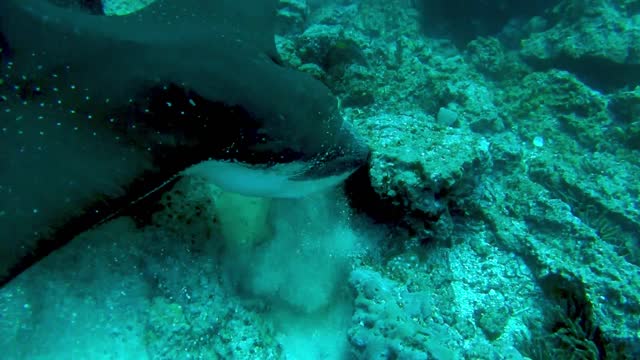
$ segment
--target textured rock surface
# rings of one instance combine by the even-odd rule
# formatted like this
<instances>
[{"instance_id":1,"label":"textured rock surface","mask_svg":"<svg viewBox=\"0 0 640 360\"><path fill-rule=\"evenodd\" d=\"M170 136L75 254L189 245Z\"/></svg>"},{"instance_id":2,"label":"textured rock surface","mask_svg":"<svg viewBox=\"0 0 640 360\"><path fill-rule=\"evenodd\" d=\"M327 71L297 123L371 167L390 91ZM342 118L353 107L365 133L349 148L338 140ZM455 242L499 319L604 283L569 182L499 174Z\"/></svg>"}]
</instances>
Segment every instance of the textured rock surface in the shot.
<instances>
[{"instance_id":1,"label":"textured rock surface","mask_svg":"<svg viewBox=\"0 0 640 360\"><path fill-rule=\"evenodd\" d=\"M224 243L203 241L216 233L214 201L198 183L182 182L164 202L167 211L155 215L164 235L139 248L113 240L108 247L120 245L137 266L125 269L134 281L142 271L162 292L145 294L145 327L133 329L146 334L153 353L170 358L177 348L188 348L191 355L215 356L195 345L215 346L218 356L279 357L291 337L270 326L278 321L265 315L267 307L305 309L291 317L307 322L301 333L313 340L330 339L313 354L325 354L346 339L344 358L464 359L640 358L640 147L640 88L612 82L606 87L594 87L591 77L633 76L637 62L638 0L588 0L549 2L549 11L534 18L515 18L501 31L474 38L461 47L448 38L423 36L420 13L402 1L366 0L346 3L287 1L281 5L282 30L277 46L286 62L325 81L342 101L343 113L369 141L373 151L368 169L355 188L368 188L365 205L378 204L377 211L394 212L385 237L369 247L353 245L353 235L336 237L335 223L320 229L314 211L300 221L310 223L290 241L259 247L254 275L271 270L276 281L260 282L259 300L240 301L223 288L219 255ZM0 310L15 313L27 324L34 310L19 306L31 298L23 290L0 294ZM0 316L0 330L16 338L26 330ZM288 261L307 266L294 273L276 272ZM336 312L343 314L329 331L321 325ZM165 265L141 271L158 257ZM126 258L107 257L109 266L116 266ZM308 289L331 289L319 296ZM461 30L475 34L475 24ZM276 263L267 261L274 254L280 254ZM166 275L172 268L179 276Z\"/></svg>"},{"instance_id":2,"label":"textured rock surface","mask_svg":"<svg viewBox=\"0 0 640 360\"><path fill-rule=\"evenodd\" d=\"M420 114L413 115L382 115L369 118L363 121L361 128L372 141L373 151L370 168L370 180L373 187L381 197L402 208L412 218L411 222L416 229L424 231L423 237L435 236L447 238L452 230L450 214L458 209L465 198L472 194L481 175L490 167L489 144L484 138L472 133L453 128L437 128L433 119ZM439 231L431 232L425 226L424 221L437 225Z\"/></svg>"},{"instance_id":3,"label":"textured rock surface","mask_svg":"<svg viewBox=\"0 0 640 360\"><path fill-rule=\"evenodd\" d=\"M572 0L563 1L554 8L552 12L558 22L545 31L534 33L527 39L523 41L523 55L541 59L550 59L566 57L572 59L580 59L597 58L619 64L640 64L640 3L636 0L627 1L607 0Z\"/></svg>"},{"instance_id":4,"label":"textured rock surface","mask_svg":"<svg viewBox=\"0 0 640 360\"><path fill-rule=\"evenodd\" d=\"M448 327L429 321L433 311L429 294L424 292L411 292L396 282L382 277L378 272L362 269L351 272L350 283L356 294L355 303L355 311L352 319L353 325L349 331L349 340L353 347L353 351L357 358L364 359L379 359L388 358L411 359L449 359L459 356L447 346L454 342L453 335L448 333Z\"/></svg>"},{"instance_id":5,"label":"textured rock surface","mask_svg":"<svg viewBox=\"0 0 640 360\"><path fill-rule=\"evenodd\" d=\"M624 86L635 86L640 79L640 4L637 0L564 0L543 16L544 20L536 19L536 22L546 24L540 29L529 34L522 42L522 56L536 66L547 68L561 68L571 71L596 88L609 90Z\"/></svg>"},{"instance_id":6,"label":"textured rock surface","mask_svg":"<svg viewBox=\"0 0 640 360\"><path fill-rule=\"evenodd\" d=\"M150 227L139 231L130 219L120 218L75 239L70 245L43 261L35 271L24 274L20 281L3 288L0 303L2 342L6 359L38 358L43 356L66 357L161 359L216 358L277 358L281 353L272 329L257 313L242 306L233 300L217 279L220 269L213 260L216 246L203 237L193 238L191 233L184 236L167 228ZM58 330L56 338L50 338L49 324L66 324ZM23 310L15 311L9 307L20 303ZM177 193L174 198L177 203L181 201Z\"/></svg>"},{"instance_id":7,"label":"textured rock surface","mask_svg":"<svg viewBox=\"0 0 640 360\"><path fill-rule=\"evenodd\" d=\"M410 286L423 281L406 251L422 254L417 239L451 239L440 243L445 257L459 259L468 266L445 265L462 282L454 287L455 310L468 315L463 322L450 323L462 337L473 341L472 352L493 349L505 354L516 343L522 353L570 351L565 334L553 333L553 341L542 347L534 344L552 329L574 329L570 338L596 352L589 356L632 352L637 338L638 298L638 200L640 192L636 179L640 174L637 152L636 91L622 88L606 93L591 88L591 78L601 74L633 76L633 68L592 67L590 73L565 64L561 58L570 57L589 66L596 56L606 63L634 66L636 2L583 1L559 3L546 17L520 23L496 37L479 38L469 43L462 54L445 41L417 37L410 31L417 23L411 11L367 0L358 9L369 16L366 23L343 20L356 14L347 6L316 15L323 30L304 32L304 43L329 43L345 37L358 47L358 53L340 61L341 77L334 77L336 66L328 71L324 60L330 46L318 46L298 59L330 84L342 98L349 98L366 83L374 101L344 108L355 124L368 137L373 148L369 180L377 195L406 210L405 219L412 231L402 244L392 244L394 256L379 272L399 276ZM516 34L526 39L523 51L516 53L500 41ZM537 57L549 65L531 68L521 60ZM468 265L475 263L482 269L472 281ZM567 300L583 312L579 314L566 312ZM440 290L431 295L436 303L445 297ZM558 306L564 322L553 324ZM434 312L447 319L447 311L436 306ZM438 115L443 107L451 116L449 121ZM523 291L535 302L522 302ZM445 282L446 273L431 274ZM495 318L496 314L512 314L509 318ZM556 65L569 71L545 69ZM593 337L595 329L602 332L602 337ZM535 56L533 48L546 51ZM435 260L427 254L423 263ZM512 282L518 277L522 288ZM584 329L573 324L590 324Z\"/></svg>"}]
</instances>

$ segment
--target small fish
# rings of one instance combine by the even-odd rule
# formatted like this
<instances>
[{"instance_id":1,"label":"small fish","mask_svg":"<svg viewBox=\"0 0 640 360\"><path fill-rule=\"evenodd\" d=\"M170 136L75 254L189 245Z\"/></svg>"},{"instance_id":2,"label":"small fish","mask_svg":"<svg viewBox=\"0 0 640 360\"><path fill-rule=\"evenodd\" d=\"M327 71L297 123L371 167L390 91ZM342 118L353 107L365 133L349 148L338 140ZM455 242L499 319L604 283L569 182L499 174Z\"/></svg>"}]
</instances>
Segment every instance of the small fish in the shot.
<instances>
[{"instance_id":1,"label":"small fish","mask_svg":"<svg viewBox=\"0 0 640 360\"><path fill-rule=\"evenodd\" d=\"M365 142L340 115L335 97L325 85L308 75L284 66L275 49L273 32L277 0L161 0L134 14L115 17L102 16L72 8L62 7L45 0L0 0L0 57L2 61L0 89L0 275L0 286L39 260L84 231L182 176L202 176L227 190L254 196L296 198L337 185L367 161L370 152Z\"/></svg>"}]
</instances>

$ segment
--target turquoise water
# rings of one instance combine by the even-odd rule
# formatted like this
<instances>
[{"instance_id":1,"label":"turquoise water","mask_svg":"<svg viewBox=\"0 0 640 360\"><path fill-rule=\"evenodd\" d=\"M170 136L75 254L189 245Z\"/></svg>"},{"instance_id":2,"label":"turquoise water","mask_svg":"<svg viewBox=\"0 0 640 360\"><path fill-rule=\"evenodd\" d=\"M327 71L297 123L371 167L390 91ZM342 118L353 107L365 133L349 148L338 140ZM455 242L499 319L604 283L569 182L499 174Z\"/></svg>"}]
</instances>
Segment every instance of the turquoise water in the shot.
<instances>
[{"instance_id":1,"label":"turquoise water","mask_svg":"<svg viewBox=\"0 0 640 360\"><path fill-rule=\"evenodd\" d=\"M0 0L0 358L10 359L637 359L640 353L640 0L475 1L337 0L158 1ZM241 172L194 173L186 170L203 161L231 162L244 168Z\"/></svg>"}]
</instances>

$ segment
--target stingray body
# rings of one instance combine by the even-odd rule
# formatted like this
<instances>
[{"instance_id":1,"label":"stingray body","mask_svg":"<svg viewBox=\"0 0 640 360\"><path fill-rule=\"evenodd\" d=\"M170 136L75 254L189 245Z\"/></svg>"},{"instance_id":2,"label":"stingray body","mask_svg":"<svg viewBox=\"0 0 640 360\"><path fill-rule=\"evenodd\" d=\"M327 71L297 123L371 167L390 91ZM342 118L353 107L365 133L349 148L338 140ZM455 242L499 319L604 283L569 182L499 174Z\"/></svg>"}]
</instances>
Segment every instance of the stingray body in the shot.
<instances>
[{"instance_id":1,"label":"stingray body","mask_svg":"<svg viewBox=\"0 0 640 360\"><path fill-rule=\"evenodd\" d=\"M339 183L367 160L368 148L338 113L336 99L320 81L282 65L275 49L273 33L276 0L160 0L140 12L120 17L97 16L74 8L58 6L44 0L0 0L2 79L0 86L0 270L4 283L81 232L179 175L201 175L229 190L252 195L275 197L298 197Z\"/></svg>"}]
</instances>

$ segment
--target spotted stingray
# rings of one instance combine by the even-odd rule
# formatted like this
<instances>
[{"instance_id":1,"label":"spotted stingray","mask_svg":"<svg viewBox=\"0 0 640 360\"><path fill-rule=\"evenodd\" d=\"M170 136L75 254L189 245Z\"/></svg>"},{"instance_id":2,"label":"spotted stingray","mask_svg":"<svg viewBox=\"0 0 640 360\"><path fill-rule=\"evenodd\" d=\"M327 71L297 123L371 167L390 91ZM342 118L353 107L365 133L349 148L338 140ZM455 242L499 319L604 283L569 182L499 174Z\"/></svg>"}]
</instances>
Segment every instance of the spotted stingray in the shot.
<instances>
[{"instance_id":1,"label":"spotted stingray","mask_svg":"<svg viewBox=\"0 0 640 360\"><path fill-rule=\"evenodd\" d=\"M160 0L140 11L124 16L111 17L96 15L73 6L64 6L45 0L0 0L0 41L2 64L0 91L0 270L2 285L76 235L183 175L201 176L229 191L258 196L296 198L339 184L366 161L369 149L339 114L336 98L324 84L308 75L284 66L276 51L273 32L277 0Z\"/></svg>"}]
</instances>

